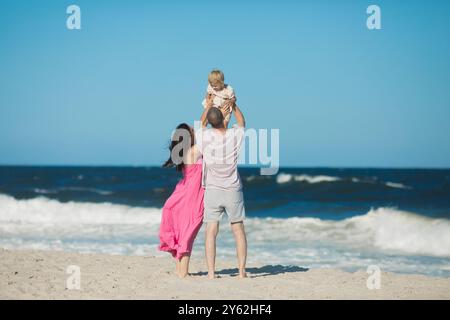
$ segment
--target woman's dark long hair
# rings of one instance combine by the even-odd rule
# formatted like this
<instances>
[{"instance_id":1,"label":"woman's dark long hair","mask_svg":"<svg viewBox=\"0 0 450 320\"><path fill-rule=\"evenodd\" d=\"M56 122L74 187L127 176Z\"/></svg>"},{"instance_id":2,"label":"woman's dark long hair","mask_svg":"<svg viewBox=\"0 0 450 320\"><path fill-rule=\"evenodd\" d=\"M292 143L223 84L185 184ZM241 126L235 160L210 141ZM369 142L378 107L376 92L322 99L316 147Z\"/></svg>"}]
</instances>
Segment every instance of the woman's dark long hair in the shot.
<instances>
[{"instance_id":1,"label":"woman's dark long hair","mask_svg":"<svg viewBox=\"0 0 450 320\"><path fill-rule=\"evenodd\" d=\"M178 125L174 133L170 142L169 147L170 154L168 160L161 167L168 168L175 166L177 171L182 171L184 167L183 159L184 155L184 150L187 150L194 145L195 141L189 125L185 123L180 123L182 124ZM178 154L173 154L173 149L178 146L179 149ZM185 140L186 132L190 134ZM177 157L179 159L173 159Z\"/></svg>"}]
</instances>

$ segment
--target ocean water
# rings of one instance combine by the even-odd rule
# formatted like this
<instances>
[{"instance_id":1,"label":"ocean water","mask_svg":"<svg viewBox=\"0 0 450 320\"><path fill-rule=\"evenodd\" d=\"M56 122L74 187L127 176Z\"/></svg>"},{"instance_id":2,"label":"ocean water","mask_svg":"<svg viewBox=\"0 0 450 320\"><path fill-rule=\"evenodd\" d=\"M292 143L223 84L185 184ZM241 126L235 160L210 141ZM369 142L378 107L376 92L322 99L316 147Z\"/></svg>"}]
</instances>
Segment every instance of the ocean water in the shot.
<instances>
[{"instance_id":1,"label":"ocean water","mask_svg":"<svg viewBox=\"0 0 450 320\"><path fill-rule=\"evenodd\" d=\"M377 265L384 271L423 274L450 277L450 170L287 168L281 169L275 176L260 176L257 168L241 168L240 172L243 182L247 216L246 226L249 248L248 263L295 265L308 268L332 267L350 271L365 269L370 265ZM181 175L173 170L154 167L22 167L0 166L0 247L8 249L28 249L61 250L88 253L170 256L157 250L161 209ZM235 258L234 241L227 222L223 220L218 240L218 258ZM194 246L193 258L203 259L204 228L202 228Z\"/></svg>"}]
</instances>

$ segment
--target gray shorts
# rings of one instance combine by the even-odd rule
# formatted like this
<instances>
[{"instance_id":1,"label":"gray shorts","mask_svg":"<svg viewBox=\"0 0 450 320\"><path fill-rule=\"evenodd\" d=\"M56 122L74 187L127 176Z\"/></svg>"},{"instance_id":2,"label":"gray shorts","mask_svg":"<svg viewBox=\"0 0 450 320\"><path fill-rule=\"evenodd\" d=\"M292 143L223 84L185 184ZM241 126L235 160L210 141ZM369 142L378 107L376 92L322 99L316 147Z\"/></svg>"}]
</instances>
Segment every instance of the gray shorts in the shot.
<instances>
[{"instance_id":1,"label":"gray shorts","mask_svg":"<svg viewBox=\"0 0 450 320\"><path fill-rule=\"evenodd\" d=\"M243 221L245 218L245 212L243 195L243 191L228 191L216 189L206 189L204 196L204 215L203 222L219 222L222 218L224 212L226 212L229 222L232 223Z\"/></svg>"}]
</instances>

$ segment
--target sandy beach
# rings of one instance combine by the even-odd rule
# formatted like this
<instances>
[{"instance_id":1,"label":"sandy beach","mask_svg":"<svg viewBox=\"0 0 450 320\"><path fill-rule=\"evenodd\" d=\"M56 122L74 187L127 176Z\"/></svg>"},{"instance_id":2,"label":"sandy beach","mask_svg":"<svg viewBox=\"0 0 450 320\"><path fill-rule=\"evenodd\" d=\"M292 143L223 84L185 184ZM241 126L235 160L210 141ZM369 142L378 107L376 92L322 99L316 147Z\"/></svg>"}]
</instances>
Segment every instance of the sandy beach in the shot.
<instances>
[{"instance_id":1,"label":"sandy beach","mask_svg":"<svg viewBox=\"0 0 450 320\"><path fill-rule=\"evenodd\" d=\"M368 274L363 270L352 273L331 269L309 269L290 266L248 265L249 278L241 280L236 277L237 270L234 265L234 261L217 261L217 268L220 278L212 280L206 279L204 261L193 261L191 268L192 275L188 278L180 280L175 276L172 258L67 253L59 251L12 251L0 249L0 299L7 299L450 299L450 279L417 275L407 275L381 272L381 289L369 290L366 285ZM67 288L67 279L72 276L67 272L70 265L78 266L80 271L80 290Z\"/></svg>"}]
</instances>

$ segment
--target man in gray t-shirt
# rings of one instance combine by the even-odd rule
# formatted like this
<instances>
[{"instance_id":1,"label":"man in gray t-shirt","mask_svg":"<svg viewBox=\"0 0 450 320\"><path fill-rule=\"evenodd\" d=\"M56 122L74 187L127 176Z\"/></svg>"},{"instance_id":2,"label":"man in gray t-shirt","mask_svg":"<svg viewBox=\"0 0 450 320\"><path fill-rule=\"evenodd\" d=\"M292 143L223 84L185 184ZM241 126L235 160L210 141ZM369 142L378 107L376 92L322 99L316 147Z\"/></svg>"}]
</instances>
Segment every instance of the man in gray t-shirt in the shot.
<instances>
[{"instance_id":1,"label":"man in gray t-shirt","mask_svg":"<svg viewBox=\"0 0 450 320\"><path fill-rule=\"evenodd\" d=\"M238 106L234 105L233 110L238 124L229 129L225 128L223 122L224 118L222 113L218 108L207 106L201 117L202 128L196 131L196 143L203 156L203 184L205 188L204 203L204 221L206 226L205 248L209 279L215 277L216 238L219 230L219 222L225 212L227 215L235 238L238 257L239 271L239 277L246 277L245 267L247 254L247 241L243 222L245 218L245 211L241 180L237 168L238 159L244 137L245 120ZM208 122L212 128L206 128Z\"/></svg>"}]
</instances>

